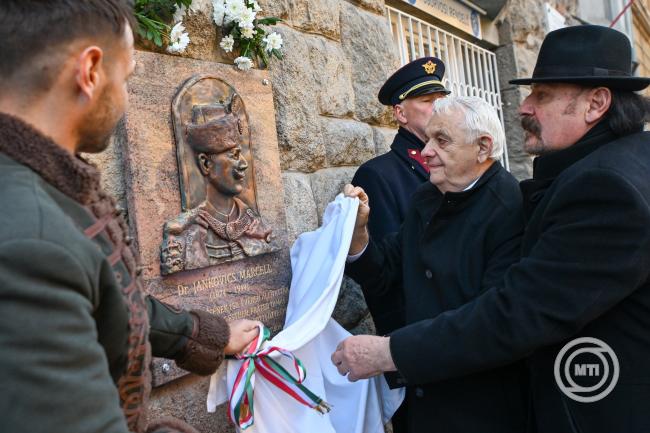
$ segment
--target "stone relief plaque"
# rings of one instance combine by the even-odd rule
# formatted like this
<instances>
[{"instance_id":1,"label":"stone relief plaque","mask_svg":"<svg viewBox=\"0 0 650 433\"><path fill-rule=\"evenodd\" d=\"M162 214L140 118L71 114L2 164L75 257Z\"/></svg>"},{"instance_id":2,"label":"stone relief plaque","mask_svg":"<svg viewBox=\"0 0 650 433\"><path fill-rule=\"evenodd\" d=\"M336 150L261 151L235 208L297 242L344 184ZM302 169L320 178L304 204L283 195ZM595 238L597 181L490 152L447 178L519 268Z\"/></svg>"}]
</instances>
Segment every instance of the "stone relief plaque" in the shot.
<instances>
[{"instance_id":1,"label":"stone relief plaque","mask_svg":"<svg viewBox=\"0 0 650 433\"><path fill-rule=\"evenodd\" d=\"M118 151L123 152L125 163L125 193L130 221L142 259L142 271L149 293L172 305L190 309L200 309L224 316L228 320L247 318L262 320L273 332L279 331L284 323L290 278L290 266L273 100L267 72L254 70L242 74L229 65L142 52L136 52L136 72L130 82L130 107L125 120L126 131L118 140ZM154 359L154 387L186 374L171 361Z\"/></svg>"},{"instance_id":2,"label":"stone relief plaque","mask_svg":"<svg viewBox=\"0 0 650 433\"><path fill-rule=\"evenodd\" d=\"M266 224L257 211L254 179L246 173L253 164L250 155L250 137L246 113L242 99L228 84L213 76L199 76L192 78L181 88L172 105L172 114L175 136L183 213L166 223L163 230L163 241L161 247L161 274L166 275L181 271L203 268L279 250L271 228Z\"/></svg>"}]
</instances>

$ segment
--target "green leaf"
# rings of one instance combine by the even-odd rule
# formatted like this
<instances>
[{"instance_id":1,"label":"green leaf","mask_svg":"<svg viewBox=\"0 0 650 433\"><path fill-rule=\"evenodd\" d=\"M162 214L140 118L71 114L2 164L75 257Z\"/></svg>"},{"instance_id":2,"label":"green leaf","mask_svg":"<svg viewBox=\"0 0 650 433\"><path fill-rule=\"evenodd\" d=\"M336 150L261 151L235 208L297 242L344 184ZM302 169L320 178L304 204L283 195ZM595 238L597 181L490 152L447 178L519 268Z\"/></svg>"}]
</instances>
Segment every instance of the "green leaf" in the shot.
<instances>
[{"instance_id":1,"label":"green leaf","mask_svg":"<svg viewBox=\"0 0 650 433\"><path fill-rule=\"evenodd\" d=\"M277 49L273 49L272 52L272 54L276 56L276 58L280 59L281 61L283 58L283 56L281 52Z\"/></svg>"},{"instance_id":2,"label":"green leaf","mask_svg":"<svg viewBox=\"0 0 650 433\"><path fill-rule=\"evenodd\" d=\"M157 46L161 47L162 45L162 40L161 35L160 33L156 33L154 38L154 42Z\"/></svg>"},{"instance_id":3,"label":"green leaf","mask_svg":"<svg viewBox=\"0 0 650 433\"><path fill-rule=\"evenodd\" d=\"M268 25L274 25L282 21L282 19L275 17L265 17L263 18L257 19L257 21L259 24Z\"/></svg>"}]
</instances>

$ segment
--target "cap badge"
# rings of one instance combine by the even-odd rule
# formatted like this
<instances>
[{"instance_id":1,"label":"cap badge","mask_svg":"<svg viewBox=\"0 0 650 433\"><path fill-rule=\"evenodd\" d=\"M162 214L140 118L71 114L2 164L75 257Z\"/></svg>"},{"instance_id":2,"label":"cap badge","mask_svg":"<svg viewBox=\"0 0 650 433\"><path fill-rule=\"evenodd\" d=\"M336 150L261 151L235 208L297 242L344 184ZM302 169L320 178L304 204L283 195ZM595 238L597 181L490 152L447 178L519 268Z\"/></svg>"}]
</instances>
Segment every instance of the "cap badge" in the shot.
<instances>
[{"instance_id":1,"label":"cap badge","mask_svg":"<svg viewBox=\"0 0 650 433\"><path fill-rule=\"evenodd\" d=\"M435 72L437 65L430 60L428 62L422 65L422 66L427 74L432 74Z\"/></svg>"}]
</instances>

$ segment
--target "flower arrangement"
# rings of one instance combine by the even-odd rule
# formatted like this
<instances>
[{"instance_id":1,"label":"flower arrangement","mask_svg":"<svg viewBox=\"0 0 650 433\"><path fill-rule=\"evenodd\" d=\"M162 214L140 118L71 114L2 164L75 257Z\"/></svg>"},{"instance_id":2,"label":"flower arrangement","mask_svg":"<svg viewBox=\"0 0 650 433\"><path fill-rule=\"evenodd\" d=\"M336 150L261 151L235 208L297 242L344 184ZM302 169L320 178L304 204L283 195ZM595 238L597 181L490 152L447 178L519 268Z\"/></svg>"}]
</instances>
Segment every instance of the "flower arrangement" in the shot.
<instances>
[{"instance_id":1,"label":"flower arrangement","mask_svg":"<svg viewBox=\"0 0 650 433\"><path fill-rule=\"evenodd\" d=\"M172 52L182 52L189 42L189 36L184 32L184 28L171 28L168 23L172 22L177 23L177 11L181 10L184 11L192 5L192 0L136 0L134 6L134 11L139 24L138 33L141 38L152 42L159 47L163 47L163 41L169 42L169 46L176 44ZM184 46L181 51L181 37L183 33L187 36L183 38Z\"/></svg>"},{"instance_id":2,"label":"flower arrangement","mask_svg":"<svg viewBox=\"0 0 650 433\"><path fill-rule=\"evenodd\" d=\"M224 36L220 43L221 48L228 53L238 48L240 56L235 59L236 66L242 70L249 70L255 59L263 67L267 66L271 57L282 59L281 49L283 42L282 37L276 32L268 33L260 26L265 25L273 25L282 20L272 17L257 18L257 14L262 10L256 0L213 0L213 19L216 25L223 28Z\"/></svg>"},{"instance_id":3,"label":"flower arrangement","mask_svg":"<svg viewBox=\"0 0 650 433\"><path fill-rule=\"evenodd\" d=\"M263 26L273 25L282 20L275 17L258 18L257 14L262 11L256 0L211 0L213 12L213 20L216 25L223 28L223 37L219 45L227 53L238 52L239 56L234 59L235 65L241 70L249 70L256 61L261 67L266 67L272 57L282 59L281 49L283 44L282 36L275 32L267 33ZM174 54L184 53L190 41L190 37L183 24L186 13L198 11L208 0L135 0L135 13L139 23L138 34L144 39L152 41L156 46L162 47L166 42L168 52Z\"/></svg>"}]
</instances>

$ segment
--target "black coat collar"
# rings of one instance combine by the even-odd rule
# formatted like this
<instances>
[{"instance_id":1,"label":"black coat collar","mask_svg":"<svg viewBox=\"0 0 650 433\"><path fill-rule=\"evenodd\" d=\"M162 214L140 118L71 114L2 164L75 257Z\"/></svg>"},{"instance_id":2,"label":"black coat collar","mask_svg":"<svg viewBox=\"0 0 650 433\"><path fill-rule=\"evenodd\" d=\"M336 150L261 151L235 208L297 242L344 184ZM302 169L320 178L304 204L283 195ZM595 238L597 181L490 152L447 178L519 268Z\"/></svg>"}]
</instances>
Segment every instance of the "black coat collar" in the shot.
<instances>
[{"instance_id":1,"label":"black coat collar","mask_svg":"<svg viewBox=\"0 0 650 433\"><path fill-rule=\"evenodd\" d=\"M404 162L413 168L413 170L423 181L428 179L429 175L423 165L420 154L425 145L419 138L401 126L391 146L391 151ZM411 154L416 151L415 155Z\"/></svg>"},{"instance_id":2,"label":"black coat collar","mask_svg":"<svg viewBox=\"0 0 650 433\"><path fill-rule=\"evenodd\" d=\"M422 221L429 221L436 213L455 213L463 209L470 203L470 199L476 192L481 190L488 182L494 176L503 169L498 161L495 161L478 180L474 186L468 190L456 192L447 192L443 194L437 187L430 182L427 182L419 187L414 196L414 203Z\"/></svg>"},{"instance_id":3,"label":"black coat collar","mask_svg":"<svg viewBox=\"0 0 650 433\"><path fill-rule=\"evenodd\" d=\"M597 149L617 138L609 126L606 120L603 120L583 136L580 140L570 147L538 157L534 161L533 179L525 180L520 183L523 199L523 207L525 216L528 221L539 203L545 195L547 190L558 176L565 170Z\"/></svg>"},{"instance_id":4,"label":"black coat collar","mask_svg":"<svg viewBox=\"0 0 650 433\"><path fill-rule=\"evenodd\" d=\"M570 166L588 155L603 145L616 139L616 136L609 127L606 121L602 121L586 133L580 140L570 147L538 157L534 161L533 180L548 180L556 178L562 172Z\"/></svg>"},{"instance_id":5,"label":"black coat collar","mask_svg":"<svg viewBox=\"0 0 650 433\"><path fill-rule=\"evenodd\" d=\"M425 147L425 143L412 133L406 129L400 126L398 130L398 135L401 139L399 144L403 145L403 146L415 149L421 150ZM396 143L394 142L391 148L394 149Z\"/></svg>"}]
</instances>

